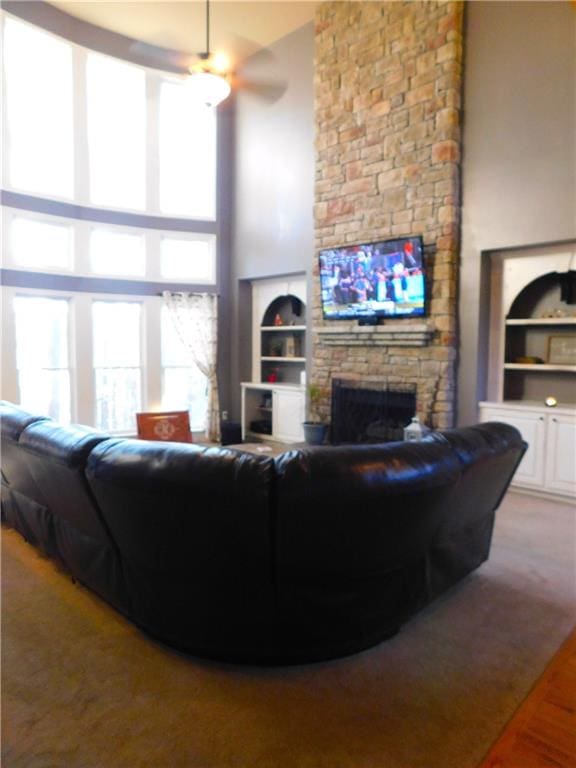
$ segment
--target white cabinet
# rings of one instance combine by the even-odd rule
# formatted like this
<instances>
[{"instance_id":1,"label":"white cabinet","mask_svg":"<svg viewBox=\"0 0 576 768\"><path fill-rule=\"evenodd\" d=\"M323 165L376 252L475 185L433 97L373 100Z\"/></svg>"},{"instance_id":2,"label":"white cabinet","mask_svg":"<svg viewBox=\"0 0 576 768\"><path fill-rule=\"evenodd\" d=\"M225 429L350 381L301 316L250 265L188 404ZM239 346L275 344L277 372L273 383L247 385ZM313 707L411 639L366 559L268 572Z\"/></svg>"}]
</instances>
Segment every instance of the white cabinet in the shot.
<instances>
[{"instance_id":1,"label":"white cabinet","mask_svg":"<svg viewBox=\"0 0 576 768\"><path fill-rule=\"evenodd\" d=\"M547 416L547 450L546 479L547 485L551 490L561 494L565 493L574 496L576 487L576 414L556 414Z\"/></svg>"},{"instance_id":2,"label":"white cabinet","mask_svg":"<svg viewBox=\"0 0 576 768\"><path fill-rule=\"evenodd\" d=\"M528 448L517 470L512 485L518 487L558 495L576 498L576 410L568 408L549 409L539 405L530 405L525 403L495 402L482 402L480 406L480 421L498 421L510 424L518 429L528 444Z\"/></svg>"},{"instance_id":3,"label":"white cabinet","mask_svg":"<svg viewBox=\"0 0 576 768\"><path fill-rule=\"evenodd\" d=\"M303 428L305 400L303 391L294 389L275 389L273 394L272 435L282 442L290 443L304 441Z\"/></svg>"},{"instance_id":4,"label":"white cabinet","mask_svg":"<svg viewBox=\"0 0 576 768\"><path fill-rule=\"evenodd\" d=\"M255 383L241 383L242 399L242 440L249 441L268 440L289 443L304 442L302 422L304 421L305 395L304 387L298 385Z\"/></svg>"}]
</instances>

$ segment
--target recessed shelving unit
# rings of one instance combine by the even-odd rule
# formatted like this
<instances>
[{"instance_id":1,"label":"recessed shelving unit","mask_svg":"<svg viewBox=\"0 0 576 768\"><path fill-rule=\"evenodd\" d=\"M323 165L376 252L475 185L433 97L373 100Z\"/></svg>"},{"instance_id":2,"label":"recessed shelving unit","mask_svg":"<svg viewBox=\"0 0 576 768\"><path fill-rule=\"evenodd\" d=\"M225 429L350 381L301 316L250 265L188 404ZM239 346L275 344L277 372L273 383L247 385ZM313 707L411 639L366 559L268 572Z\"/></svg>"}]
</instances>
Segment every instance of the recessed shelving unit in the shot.
<instances>
[{"instance_id":1,"label":"recessed shelving unit","mask_svg":"<svg viewBox=\"0 0 576 768\"><path fill-rule=\"evenodd\" d=\"M562 301L559 274L555 271L541 275L523 287L512 301L503 325L504 342L503 346L504 358L503 364L502 393L504 401L542 401L549 396L555 396L560 402L569 403L576 400L576 382L572 376L576 371L576 363L555 360L551 350L551 343L553 339L562 343L576 337L576 306ZM522 358L535 358L534 363Z\"/></svg>"},{"instance_id":2,"label":"recessed shelving unit","mask_svg":"<svg viewBox=\"0 0 576 768\"><path fill-rule=\"evenodd\" d=\"M259 331L260 353L260 366L259 377L262 382L268 381L295 384L300 384L301 374L305 369L305 344L306 340L305 305L299 297L294 295L283 295L275 297L266 308Z\"/></svg>"},{"instance_id":3,"label":"recessed shelving unit","mask_svg":"<svg viewBox=\"0 0 576 768\"><path fill-rule=\"evenodd\" d=\"M242 383L242 419L243 439L274 441L293 443L303 441L303 427L305 404L304 374L306 366L306 280L304 276L256 281L252 283L253 334L252 339L252 381Z\"/></svg>"},{"instance_id":4,"label":"recessed shelving unit","mask_svg":"<svg viewBox=\"0 0 576 768\"><path fill-rule=\"evenodd\" d=\"M576 242L539 249L529 249L516 253L493 254L491 265L491 300L488 399L480 404L481 421L501 421L515 426L527 442L528 448L514 476L513 484L517 487L534 493L574 500L576 496L576 305L573 301L573 276L568 273L576 264Z\"/></svg>"}]
</instances>

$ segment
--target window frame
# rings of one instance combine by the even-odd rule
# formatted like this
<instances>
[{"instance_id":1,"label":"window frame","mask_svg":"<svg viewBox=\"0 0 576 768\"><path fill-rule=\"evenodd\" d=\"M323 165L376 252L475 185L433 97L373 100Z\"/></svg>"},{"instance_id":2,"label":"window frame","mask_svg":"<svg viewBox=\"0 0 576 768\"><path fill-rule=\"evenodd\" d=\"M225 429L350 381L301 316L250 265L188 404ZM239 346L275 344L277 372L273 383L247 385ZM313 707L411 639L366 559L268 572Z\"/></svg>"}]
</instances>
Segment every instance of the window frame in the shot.
<instances>
[{"instance_id":1,"label":"window frame","mask_svg":"<svg viewBox=\"0 0 576 768\"><path fill-rule=\"evenodd\" d=\"M144 343L143 362L145 369L142 396L146 409L161 408L162 382L160 312L163 303L158 294L163 290L174 290L220 292L221 283L225 288L227 281L221 274L222 244L228 249L228 225L221 217L227 206L222 187L220 159L229 157L223 139L228 130L226 121L221 121L217 109L215 113L214 217L208 219L180 214L173 216L161 210L159 204L159 170L157 160L159 121L159 96L163 80L178 81L186 72L177 68L162 70L150 59L150 67L134 61L126 46L124 55L116 56L117 42L112 33L101 29L96 37L92 27L73 17L61 35L53 32L61 22L61 12L48 6L39 15L30 3L0 11L0 34L4 32L4 19L10 18L29 25L70 45L73 52L73 96L75 135L74 158L74 199L34 195L10 186L6 166L2 197L3 217L17 216L72 226L73 261L69 269L16 265L6 244L9 227L3 226L2 315L2 379L3 397L16 401L18 393L14 343L15 329L11 298L15 294L69 299L71 412L74 423L94 424L95 405L92 378L92 335L89 323L91 299L139 301L143 304ZM86 78L79 75L91 50L145 69L148 143L146 155L146 212L91 205L89 197L86 134ZM146 246L146 276L107 276L92 272L89 262L89 230L98 225L144 235ZM215 274L210 284L192 283L188 280L166 279L160 274L159 243L163 234L184 238L210 240ZM1 117L3 134L2 151L7 158L7 116L4 108Z\"/></svg>"},{"instance_id":2,"label":"window frame","mask_svg":"<svg viewBox=\"0 0 576 768\"><path fill-rule=\"evenodd\" d=\"M180 285L189 286L203 286L215 290L218 283L217 235L213 233L144 227L138 227L121 223L89 221L11 207L4 205L1 212L2 224L3 268L34 274L39 272L55 275L65 275L109 280L165 283L167 287ZM70 227L71 237L71 248L69 268L41 267L18 264L12 251L11 232L12 223L16 219L27 219L31 221ZM136 275L128 272L120 274L107 274L93 271L91 267L90 247L91 235L94 230L105 230L123 234L136 235L143 238L145 271L144 275ZM164 277L161 270L161 243L164 238L172 239L208 242L211 261L209 279L202 281L193 281L188 278Z\"/></svg>"},{"instance_id":3,"label":"window frame","mask_svg":"<svg viewBox=\"0 0 576 768\"><path fill-rule=\"evenodd\" d=\"M73 86L72 101L73 123L73 193L71 197L51 193L47 195L13 186L10 177L10 145L6 104L6 73L4 67L2 74L2 151L3 157L2 188L17 193L79 205L97 210L106 210L158 217L168 220L178 219L190 222L216 222L218 205L219 152L218 144L219 120L218 110L214 108L214 141L215 151L213 173L209 186L215 192L211 216L166 212L161 209L159 196L160 178L159 150L160 96L162 82L173 83L183 82L185 75L145 66L139 63L114 56L96 48L88 48L42 27L14 13L0 9L0 39L4 39L5 20L10 19L44 33L69 46L72 52L72 80ZM145 78L145 149L143 175L145 180L144 208L95 204L91 201L89 175L87 65L88 56L92 53L115 60L143 71Z\"/></svg>"},{"instance_id":4,"label":"window frame","mask_svg":"<svg viewBox=\"0 0 576 768\"><path fill-rule=\"evenodd\" d=\"M16 364L14 297L50 298L63 299L69 302L68 324L69 328L68 353L71 401L71 422L84 424L96 429L96 402L95 371L93 347L92 305L94 301L133 303L139 303L141 307L140 327L141 387L143 410L163 410L163 373L165 367L162 363L162 338L161 315L164 305L162 296L136 296L132 294L86 293L63 291L44 288L25 288L2 286L2 312L3 328L2 361L4 398L8 389L15 394L7 398L19 403L18 371ZM136 436L136 420L131 430L106 431L107 434L122 436ZM7 370L11 375L5 377Z\"/></svg>"}]
</instances>

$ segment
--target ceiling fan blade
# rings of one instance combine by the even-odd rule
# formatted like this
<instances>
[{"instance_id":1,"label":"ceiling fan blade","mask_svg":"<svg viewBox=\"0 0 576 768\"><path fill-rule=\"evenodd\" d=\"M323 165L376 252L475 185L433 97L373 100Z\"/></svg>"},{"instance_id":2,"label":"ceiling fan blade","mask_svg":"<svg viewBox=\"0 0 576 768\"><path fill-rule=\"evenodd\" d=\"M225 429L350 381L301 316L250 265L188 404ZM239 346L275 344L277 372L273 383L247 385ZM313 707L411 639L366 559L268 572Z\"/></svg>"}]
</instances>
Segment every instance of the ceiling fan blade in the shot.
<instances>
[{"instance_id":1,"label":"ceiling fan blade","mask_svg":"<svg viewBox=\"0 0 576 768\"><path fill-rule=\"evenodd\" d=\"M188 72L189 68L194 61L196 61L196 57L183 52L158 46L142 41L134 41L129 47L130 54L141 64L145 66L160 67L165 70L184 74Z\"/></svg>"},{"instance_id":2,"label":"ceiling fan blade","mask_svg":"<svg viewBox=\"0 0 576 768\"><path fill-rule=\"evenodd\" d=\"M271 104L277 102L284 94L288 86L288 82L280 80L261 80L246 78L237 75L234 80L235 88L240 91L250 94L261 100Z\"/></svg>"}]
</instances>

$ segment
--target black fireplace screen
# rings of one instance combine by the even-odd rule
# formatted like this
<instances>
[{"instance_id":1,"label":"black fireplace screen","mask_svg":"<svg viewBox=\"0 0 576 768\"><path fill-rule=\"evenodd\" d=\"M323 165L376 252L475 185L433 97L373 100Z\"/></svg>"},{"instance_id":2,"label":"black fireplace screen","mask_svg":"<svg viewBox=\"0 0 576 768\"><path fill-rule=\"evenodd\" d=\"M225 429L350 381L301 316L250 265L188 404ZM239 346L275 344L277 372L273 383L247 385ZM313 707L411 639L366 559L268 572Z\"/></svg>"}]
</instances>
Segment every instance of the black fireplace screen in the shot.
<instances>
[{"instance_id":1,"label":"black fireplace screen","mask_svg":"<svg viewBox=\"0 0 576 768\"><path fill-rule=\"evenodd\" d=\"M332 444L375 443L402 440L404 428L415 414L416 404L416 384L393 384L368 382L340 379L333 379L332 384L331 417L331 440Z\"/></svg>"}]
</instances>

